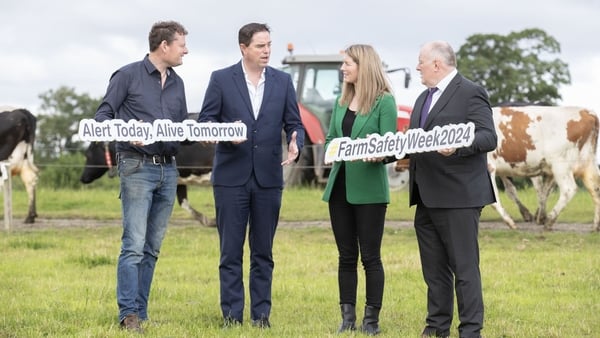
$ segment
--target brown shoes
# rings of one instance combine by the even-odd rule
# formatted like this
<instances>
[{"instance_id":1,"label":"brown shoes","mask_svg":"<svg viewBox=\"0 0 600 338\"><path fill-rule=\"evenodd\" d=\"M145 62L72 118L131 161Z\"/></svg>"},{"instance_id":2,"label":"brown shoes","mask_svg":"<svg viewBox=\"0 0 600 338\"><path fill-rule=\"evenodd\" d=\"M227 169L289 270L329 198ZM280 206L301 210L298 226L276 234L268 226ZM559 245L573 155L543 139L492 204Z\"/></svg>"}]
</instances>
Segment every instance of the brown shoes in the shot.
<instances>
[{"instance_id":1,"label":"brown shoes","mask_svg":"<svg viewBox=\"0 0 600 338\"><path fill-rule=\"evenodd\" d=\"M143 333L143 330L140 325L140 321L138 315L136 314L128 314L120 323L120 327L125 330L139 333Z\"/></svg>"}]
</instances>

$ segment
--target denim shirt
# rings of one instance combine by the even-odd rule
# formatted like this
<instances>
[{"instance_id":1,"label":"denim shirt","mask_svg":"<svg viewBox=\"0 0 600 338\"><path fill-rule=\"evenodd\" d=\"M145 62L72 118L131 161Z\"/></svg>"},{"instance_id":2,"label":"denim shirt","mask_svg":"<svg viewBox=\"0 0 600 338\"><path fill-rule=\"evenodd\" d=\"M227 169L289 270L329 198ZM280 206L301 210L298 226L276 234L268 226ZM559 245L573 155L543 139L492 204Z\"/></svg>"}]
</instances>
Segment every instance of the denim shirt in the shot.
<instances>
[{"instance_id":1,"label":"denim shirt","mask_svg":"<svg viewBox=\"0 0 600 338\"><path fill-rule=\"evenodd\" d=\"M106 93L95 115L95 120L99 122L110 119L120 119L125 121L134 120L152 123L155 119L168 119L174 122L182 122L188 115L183 81L172 68L167 68L167 78L163 89L161 85L160 73L150 61L147 54L142 61L138 61L124 66L112 74ZM175 155L179 147L179 142L159 142L139 147L126 142L117 142L116 151L134 151L152 155Z\"/></svg>"}]
</instances>

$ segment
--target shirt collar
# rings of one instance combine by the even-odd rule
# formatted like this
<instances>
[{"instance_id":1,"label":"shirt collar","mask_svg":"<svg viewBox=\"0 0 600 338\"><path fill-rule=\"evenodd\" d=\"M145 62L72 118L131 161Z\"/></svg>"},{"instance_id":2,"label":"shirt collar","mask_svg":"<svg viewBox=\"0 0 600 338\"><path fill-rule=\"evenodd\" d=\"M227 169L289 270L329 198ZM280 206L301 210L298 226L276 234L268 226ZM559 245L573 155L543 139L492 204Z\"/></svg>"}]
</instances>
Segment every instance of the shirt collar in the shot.
<instances>
[{"instance_id":1,"label":"shirt collar","mask_svg":"<svg viewBox=\"0 0 600 338\"><path fill-rule=\"evenodd\" d=\"M241 63L244 75L247 81L248 78L248 74L245 68L245 66L243 61L242 59ZM267 67L263 68L261 75L261 81L265 79L265 76L266 68Z\"/></svg>"},{"instance_id":2,"label":"shirt collar","mask_svg":"<svg viewBox=\"0 0 600 338\"><path fill-rule=\"evenodd\" d=\"M455 68L438 83L436 87L438 88L438 92L440 93L444 91L449 84L452 79L457 73L457 69Z\"/></svg>"},{"instance_id":3,"label":"shirt collar","mask_svg":"<svg viewBox=\"0 0 600 338\"><path fill-rule=\"evenodd\" d=\"M149 54L146 54L146 55L143 60L144 65L149 75L156 71L157 73L158 71L158 70L150 60L149 58ZM168 76L170 76L171 70L171 69L169 66L166 70L167 77Z\"/></svg>"}]
</instances>

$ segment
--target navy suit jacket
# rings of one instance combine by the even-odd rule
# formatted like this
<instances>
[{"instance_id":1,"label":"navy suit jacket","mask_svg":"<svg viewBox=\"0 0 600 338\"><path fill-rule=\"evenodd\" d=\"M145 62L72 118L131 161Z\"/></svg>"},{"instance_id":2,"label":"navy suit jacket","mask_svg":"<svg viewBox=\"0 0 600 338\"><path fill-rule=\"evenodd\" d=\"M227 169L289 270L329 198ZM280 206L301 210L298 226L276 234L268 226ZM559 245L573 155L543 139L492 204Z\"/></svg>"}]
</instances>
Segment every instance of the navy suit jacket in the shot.
<instances>
[{"instance_id":1,"label":"navy suit jacket","mask_svg":"<svg viewBox=\"0 0 600 338\"><path fill-rule=\"evenodd\" d=\"M271 67L266 68L263 101L257 118L255 119L241 62L212 73L199 118L199 122L231 122L240 121L247 125L247 140L239 144L228 142L219 142L216 147L212 176L212 185L229 186L239 186L245 184L253 172L259 185L264 188L283 187L283 172L281 164L284 156L287 160L287 145L283 146L282 130L288 142L293 132L297 131L297 142L300 152L304 143L304 128L301 121L294 87L289 74Z\"/></svg>"},{"instance_id":2,"label":"navy suit jacket","mask_svg":"<svg viewBox=\"0 0 600 338\"><path fill-rule=\"evenodd\" d=\"M487 165L487 152L494 150L497 144L497 137L493 121L493 116L486 91L480 86L457 74L450 82L436 103L431 109L424 126L424 130L431 130L435 126L472 122L475 126L475 138L471 146L458 149L453 155L443 156L435 151L410 154L409 176L410 206L418 202L415 189L417 184L419 195L425 206L432 208L457 208L480 207L495 202L495 198ZM414 111L411 115L409 128L419 128L420 112L427 95L427 89L417 99L414 106Z\"/></svg>"}]
</instances>

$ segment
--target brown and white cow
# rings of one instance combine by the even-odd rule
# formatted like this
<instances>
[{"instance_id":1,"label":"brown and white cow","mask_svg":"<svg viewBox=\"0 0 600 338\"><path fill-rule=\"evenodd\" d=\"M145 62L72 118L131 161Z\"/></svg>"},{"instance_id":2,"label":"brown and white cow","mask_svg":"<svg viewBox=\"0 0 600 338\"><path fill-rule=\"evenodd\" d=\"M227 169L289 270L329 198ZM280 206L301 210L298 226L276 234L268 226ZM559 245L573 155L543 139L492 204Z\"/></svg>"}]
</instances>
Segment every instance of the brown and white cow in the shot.
<instances>
[{"instance_id":1,"label":"brown and white cow","mask_svg":"<svg viewBox=\"0 0 600 338\"><path fill-rule=\"evenodd\" d=\"M496 150L488 154L488 159L492 181L497 192L495 176L503 178L507 193L516 195L516 191L510 182L506 183L506 177L531 177L538 194L538 216L546 228L551 228L561 212L576 193L577 189L576 179L580 179L592 196L595 207L593 219L595 230L600 230L600 172L597 165L596 156L599 123L596 114L588 109L577 107L543 106L516 106L511 107L493 107L494 119L498 136L498 145ZM546 200L554 185L558 186L560 198L544 220ZM511 228L516 228L514 221L502 206L498 198L498 202L492 205Z\"/></svg>"},{"instance_id":2,"label":"brown and white cow","mask_svg":"<svg viewBox=\"0 0 600 338\"><path fill-rule=\"evenodd\" d=\"M33 224L37 215L35 203L35 189L38 179L38 169L34 163L33 146L34 146L36 126L36 117L25 109L17 109L16 108L0 106L0 161L5 161L9 163L10 167L10 176L20 175L28 193L29 205L28 213L24 222ZM0 186L4 184L4 179L0 179Z\"/></svg>"}]
</instances>

